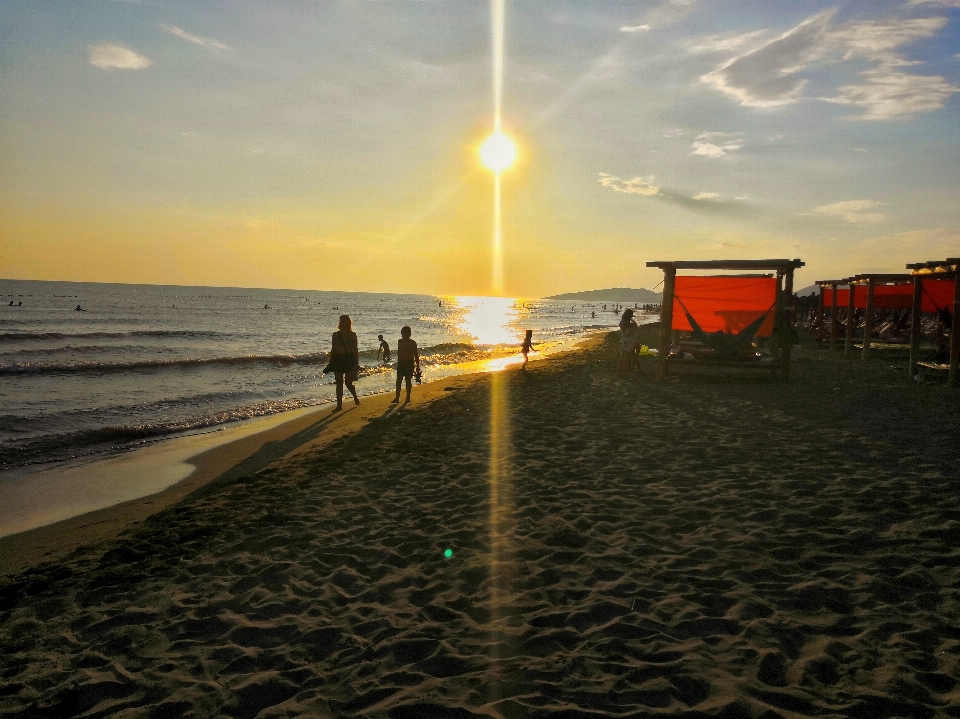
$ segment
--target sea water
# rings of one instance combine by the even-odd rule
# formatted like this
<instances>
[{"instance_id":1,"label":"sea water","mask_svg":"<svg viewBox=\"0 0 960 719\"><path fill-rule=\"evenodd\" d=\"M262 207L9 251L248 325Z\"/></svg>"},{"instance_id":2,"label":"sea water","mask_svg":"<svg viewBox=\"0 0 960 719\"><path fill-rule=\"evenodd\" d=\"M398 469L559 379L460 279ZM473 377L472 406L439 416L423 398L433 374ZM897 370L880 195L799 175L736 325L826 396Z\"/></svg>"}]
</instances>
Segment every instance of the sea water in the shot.
<instances>
[{"instance_id":1,"label":"sea water","mask_svg":"<svg viewBox=\"0 0 960 719\"><path fill-rule=\"evenodd\" d=\"M419 346L425 381L476 369L480 361L517 356L525 329L533 330L534 346L541 350L571 345L586 331L617 327L618 315L601 305L570 301L311 291L0 280L0 469L127 449L158 438L332 401L335 395L333 374L322 374L340 314L350 314L359 339L361 371L357 387L361 396L386 391L394 386L396 345L402 325L409 325ZM392 348L391 362L377 360L378 335L382 333Z\"/></svg>"}]
</instances>

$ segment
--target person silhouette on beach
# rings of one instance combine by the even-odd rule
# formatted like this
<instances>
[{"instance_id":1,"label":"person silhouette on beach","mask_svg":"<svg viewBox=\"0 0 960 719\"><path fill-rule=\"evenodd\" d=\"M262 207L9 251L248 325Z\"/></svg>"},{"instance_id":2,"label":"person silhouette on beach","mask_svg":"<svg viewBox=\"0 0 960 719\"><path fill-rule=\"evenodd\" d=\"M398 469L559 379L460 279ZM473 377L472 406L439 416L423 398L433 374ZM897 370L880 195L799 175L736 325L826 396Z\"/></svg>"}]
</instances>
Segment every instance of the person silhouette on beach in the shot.
<instances>
[{"instance_id":1,"label":"person silhouette on beach","mask_svg":"<svg viewBox=\"0 0 960 719\"><path fill-rule=\"evenodd\" d=\"M406 402L411 402L411 381L415 370L420 373L420 359L417 344L411 337L412 331L409 326L404 326L401 330L401 338L398 342L397 365L396 396L391 402L396 405L400 400L401 384L405 379L406 387Z\"/></svg>"},{"instance_id":2,"label":"person silhouette on beach","mask_svg":"<svg viewBox=\"0 0 960 719\"><path fill-rule=\"evenodd\" d=\"M86 311L86 310L82 308L80 304L78 304L75 309L75 311L79 312Z\"/></svg>"},{"instance_id":3,"label":"person silhouette on beach","mask_svg":"<svg viewBox=\"0 0 960 719\"><path fill-rule=\"evenodd\" d=\"M621 333L621 358L618 367L618 372L622 373L632 371L635 367L636 350L637 344L634 333L639 327L633 319L633 309L628 309L623 312L619 325Z\"/></svg>"},{"instance_id":4,"label":"person silhouette on beach","mask_svg":"<svg viewBox=\"0 0 960 719\"><path fill-rule=\"evenodd\" d=\"M346 314L339 316L338 331L332 334L332 344L328 369L334 372L336 383L336 397L337 405L333 412L342 411L342 400L344 383L352 396L356 405L360 404L354 385L358 375L358 346L357 335L353 332L351 318Z\"/></svg>"},{"instance_id":5,"label":"person silhouette on beach","mask_svg":"<svg viewBox=\"0 0 960 719\"><path fill-rule=\"evenodd\" d=\"M385 340L382 334L377 336L380 342L377 355L378 360L382 359L385 363L390 361L390 349L389 345Z\"/></svg>"},{"instance_id":6,"label":"person silhouette on beach","mask_svg":"<svg viewBox=\"0 0 960 719\"><path fill-rule=\"evenodd\" d=\"M521 350L524 360L521 369L525 370L528 362L528 354L533 349L532 342L532 330L525 330L525 336L523 341Z\"/></svg>"}]
</instances>

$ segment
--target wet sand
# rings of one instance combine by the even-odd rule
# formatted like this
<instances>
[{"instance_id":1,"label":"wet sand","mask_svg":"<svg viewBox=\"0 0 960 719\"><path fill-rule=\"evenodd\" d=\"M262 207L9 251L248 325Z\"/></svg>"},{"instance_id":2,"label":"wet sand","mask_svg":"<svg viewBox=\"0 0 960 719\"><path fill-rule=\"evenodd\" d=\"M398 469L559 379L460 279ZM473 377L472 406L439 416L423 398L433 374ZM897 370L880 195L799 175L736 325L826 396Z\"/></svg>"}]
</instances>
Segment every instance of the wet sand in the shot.
<instances>
[{"instance_id":1,"label":"wet sand","mask_svg":"<svg viewBox=\"0 0 960 719\"><path fill-rule=\"evenodd\" d=\"M436 401L385 411L339 438L282 443L108 541L10 579L0 588L0 713L13 716L488 717L937 717L960 716L960 497L960 395L943 387L912 382L889 361L848 362L808 344L796 351L794 379L786 386L765 375L675 373L667 383L653 382L651 361L640 375L618 377L613 337L593 348L518 369L439 383Z\"/></svg>"}]
</instances>

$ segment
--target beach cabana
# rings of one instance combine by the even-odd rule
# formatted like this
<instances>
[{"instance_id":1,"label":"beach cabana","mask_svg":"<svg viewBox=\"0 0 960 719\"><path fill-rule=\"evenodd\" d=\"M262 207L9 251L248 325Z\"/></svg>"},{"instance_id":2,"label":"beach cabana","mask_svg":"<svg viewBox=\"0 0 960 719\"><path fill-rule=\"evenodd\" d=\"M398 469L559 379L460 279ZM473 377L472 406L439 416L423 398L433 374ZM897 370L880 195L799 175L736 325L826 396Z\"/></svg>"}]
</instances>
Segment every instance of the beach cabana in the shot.
<instances>
[{"instance_id":1,"label":"beach cabana","mask_svg":"<svg viewBox=\"0 0 960 719\"><path fill-rule=\"evenodd\" d=\"M805 264L799 259L766 259L762 260L658 261L646 262L647 267L656 267L664 271L664 283L656 377L660 380L666 377L673 331L688 331L705 340L735 346L739 338L768 337L778 333L782 350L781 362L775 366L785 378L789 378L792 337L791 319L794 271ZM775 271L777 275L678 275L678 270L736 271ZM757 366L735 360L725 361L721 359L714 364L738 366Z\"/></svg>"},{"instance_id":2,"label":"beach cabana","mask_svg":"<svg viewBox=\"0 0 960 719\"><path fill-rule=\"evenodd\" d=\"M835 346L838 336L838 308L845 306L847 289L838 290L841 285L847 286L847 280L820 280L815 283L819 288L819 314L818 319L819 329L818 338L821 344L827 341L828 335L831 349ZM829 331L825 321L826 309L829 308Z\"/></svg>"},{"instance_id":3,"label":"beach cabana","mask_svg":"<svg viewBox=\"0 0 960 719\"><path fill-rule=\"evenodd\" d=\"M948 258L942 261L932 261L905 265L910 270L913 281L912 318L909 370L910 376L914 376L920 364L919 359L919 349L921 334L921 317L923 312L936 312L944 316L950 314L950 351L948 375L948 386L960 386L960 283L957 278L960 267L960 258Z\"/></svg>"},{"instance_id":4,"label":"beach cabana","mask_svg":"<svg viewBox=\"0 0 960 719\"><path fill-rule=\"evenodd\" d=\"M861 359L865 360L869 358L872 346L876 311L880 309L893 310L910 310L913 302L913 277L908 274L882 274L874 273L857 275L848 279L848 284L852 291L848 291L842 299L838 297L838 301L846 301L848 309L848 317L852 317L856 309L864 310L864 330ZM854 327L852 322L848 319L845 340L845 357L852 353Z\"/></svg>"}]
</instances>

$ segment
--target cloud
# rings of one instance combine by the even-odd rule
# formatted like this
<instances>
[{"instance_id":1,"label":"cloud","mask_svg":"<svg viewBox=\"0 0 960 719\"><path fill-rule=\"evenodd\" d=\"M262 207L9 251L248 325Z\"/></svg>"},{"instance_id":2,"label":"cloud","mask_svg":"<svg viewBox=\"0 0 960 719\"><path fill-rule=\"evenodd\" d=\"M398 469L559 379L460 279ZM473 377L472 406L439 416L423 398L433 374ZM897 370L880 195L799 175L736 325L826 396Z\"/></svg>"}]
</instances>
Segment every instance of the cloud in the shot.
<instances>
[{"instance_id":1,"label":"cloud","mask_svg":"<svg viewBox=\"0 0 960 719\"><path fill-rule=\"evenodd\" d=\"M814 212L833 217L839 217L852 224L875 224L885 222L888 218L880 212L867 212L882 204L871 200L854 200L840 202L814 208Z\"/></svg>"},{"instance_id":2,"label":"cloud","mask_svg":"<svg viewBox=\"0 0 960 719\"><path fill-rule=\"evenodd\" d=\"M752 45L756 43L770 32L764 29L742 33L726 33L703 36L682 44L686 50L693 54L708 54L720 52L730 52L741 49L746 45Z\"/></svg>"},{"instance_id":3,"label":"cloud","mask_svg":"<svg viewBox=\"0 0 960 719\"><path fill-rule=\"evenodd\" d=\"M893 18L855 23L834 29L829 25L837 10L833 9L813 15L774 40L731 59L715 70L701 77L702 81L749 107L770 108L790 104L803 98L807 80L800 74L818 61L840 62L854 60L876 62L875 66L859 73L862 82L840 86L834 95L814 99L859 108L862 112L854 119L871 120L887 120L939 109L960 89L940 76L918 75L906 72L903 68L923 64L903 57L895 51L901 46L934 35L946 26L948 19L944 17L920 18ZM701 46L721 45L722 36L709 36L701 41Z\"/></svg>"},{"instance_id":4,"label":"cloud","mask_svg":"<svg viewBox=\"0 0 960 719\"><path fill-rule=\"evenodd\" d=\"M696 138L691 146L693 149L690 155L697 155L717 159L742 148L742 139L739 139L739 133L709 132L704 132ZM711 141L725 137L731 137L735 139L723 140L719 140L719 143Z\"/></svg>"},{"instance_id":5,"label":"cloud","mask_svg":"<svg viewBox=\"0 0 960 719\"><path fill-rule=\"evenodd\" d=\"M937 7L949 7L960 8L960 0L910 0L907 6L912 6L931 5Z\"/></svg>"},{"instance_id":6,"label":"cloud","mask_svg":"<svg viewBox=\"0 0 960 719\"><path fill-rule=\"evenodd\" d=\"M88 45L88 60L91 65L104 69L142 69L151 65L153 61L119 44Z\"/></svg>"},{"instance_id":7,"label":"cloud","mask_svg":"<svg viewBox=\"0 0 960 719\"><path fill-rule=\"evenodd\" d=\"M829 22L836 10L832 9L812 16L777 38L755 49L732 59L717 69L701 77L702 81L735 98L743 105L751 107L775 107L794 102L799 99L806 82L798 73L810 63L824 54L826 36Z\"/></svg>"},{"instance_id":8,"label":"cloud","mask_svg":"<svg viewBox=\"0 0 960 719\"><path fill-rule=\"evenodd\" d=\"M673 128L675 129L670 129L663 133L663 137L666 138L678 137L684 134L683 130L678 128Z\"/></svg>"},{"instance_id":9,"label":"cloud","mask_svg":"<svg viewBox=\"0 0 960 719\"><path fill-rule=\"evenodd\" d=\"M168 25L161 23L160 27L167 32L176 36L186 41L206 48L216 52L230 49L229 46L215 39L198 36L191 34L176 26Z\"/></svg>"},{"instance_id":10,"label":"cloud","mask_svg":"<svg viewBox=\"0 0 960 719\"><path fill-rule=\"evenodd\" d=\"M658 187L638 177L631 180L624 180L605 173L598 173L600 184L615 191L655 198L703 214L738 216L757 213L755 209L743 201L722 200L718 193L702 192L694 196L681 192Z\"/></svg>"},{"instance_id":11,"label":"cloud","mask_svg":"<svg viewBox=\"0 0 960 719\"><path fill-rule=\"evenodd\" d=\"M624 25L619 28L620 32L630 33L645 32L650 30L651 26L648 24L641 25L631 26Z\"/></svg>"},{"instance_id":12,"label":"cloud","mask_svg":"<svg viewBox=\"0 0 960 719\"><path fill-rule=\"evenodd\" d=\"M599 177L598 181L602 186L610 188L618 192L637 194L645 196L654 196L659 194L660 190L656 187L638 177L626 181L605 173L598 173Z\"/></svg>"},{"instance_id":13,"label":"cloud","mask_svg":"<svg viewBox=\"0 0 960 719\"><path fill-rule=\"evenodd\" d=\"M860 73L865 80L863 84L842 86L838 90L839 94L831 98L821 98L831 103L858 106L864 111L855 119L868 120L884 120L895 119L941 108L954 93L960 92L960 87L953 85L940 76L914 75L897 71L886 66Z\"/></svg>"},{"instance_id":14,"label":"cloud","mask_svg":"<svg viewBox=\"0 0 960 719\"><path fill-rule=\"evenodd\" d=\"M913 64L903 59L893 52L899 46L933 35L949 23L946 17L931 17L933 18L909 19L895 18L863 22L850 25L831 32L830 39L838 43L845 51L844 60L858 57L903 65Z\"/></svg>"}]
</instances>

